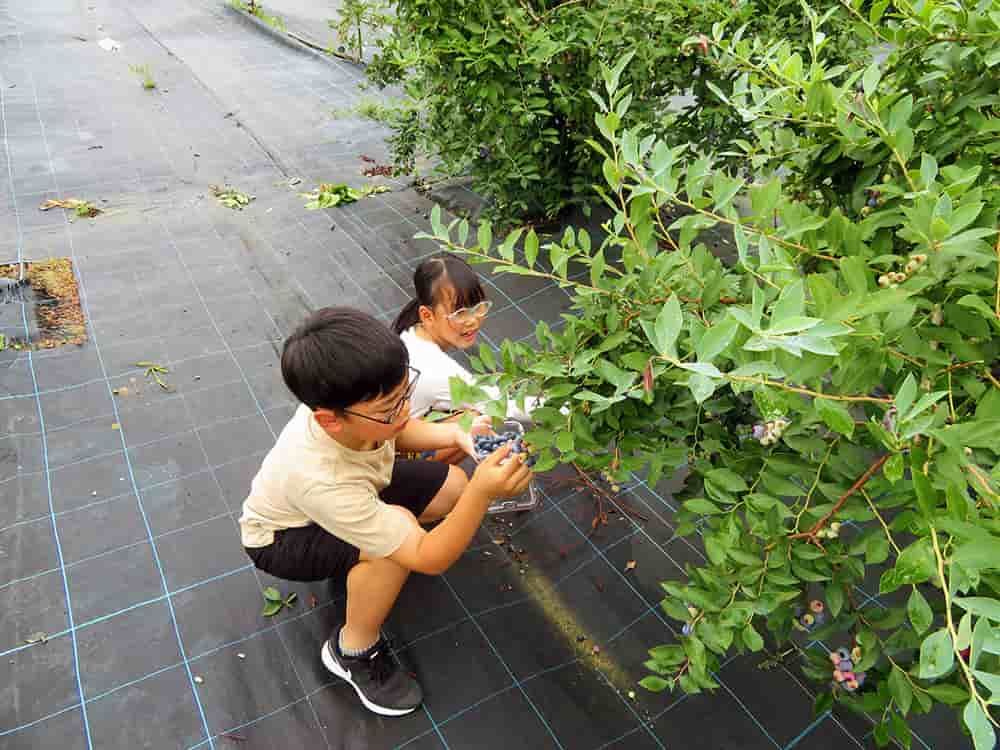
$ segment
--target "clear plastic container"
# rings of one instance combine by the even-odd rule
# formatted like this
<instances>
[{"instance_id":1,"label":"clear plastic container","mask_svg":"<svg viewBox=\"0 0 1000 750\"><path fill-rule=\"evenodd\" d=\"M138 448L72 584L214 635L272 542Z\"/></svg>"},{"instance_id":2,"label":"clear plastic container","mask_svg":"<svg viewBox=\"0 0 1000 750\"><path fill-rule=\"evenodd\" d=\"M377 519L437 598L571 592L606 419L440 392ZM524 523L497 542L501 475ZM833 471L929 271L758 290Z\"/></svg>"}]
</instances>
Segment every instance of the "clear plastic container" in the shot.
<instances>
[{"instance_id":1,"label":"clear plastic container","mask_svg":"<svg viewBox=\"0 0 1000 750\"><path fill-rule=\"evenodd\" d=\"M519 496L507 498L499 498L487 509L487 514L496 514L528 510L535 508L538 504L539 498L534 478L532 478L526 492ZM516 420L505 420L500 432L514 431L520 435L524 435L524 426ZM489 454L475 456L477 464Z\"/></svg>"}]
</instances>

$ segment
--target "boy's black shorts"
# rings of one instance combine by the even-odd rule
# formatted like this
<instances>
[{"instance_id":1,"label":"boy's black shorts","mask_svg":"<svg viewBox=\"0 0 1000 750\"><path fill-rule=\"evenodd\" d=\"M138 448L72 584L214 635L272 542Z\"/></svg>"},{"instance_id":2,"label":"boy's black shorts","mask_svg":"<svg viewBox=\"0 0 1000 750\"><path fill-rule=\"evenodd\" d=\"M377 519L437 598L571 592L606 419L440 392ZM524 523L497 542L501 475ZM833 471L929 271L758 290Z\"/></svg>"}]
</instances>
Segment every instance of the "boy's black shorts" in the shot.
<instances>
[{"instance_id":1,"label":"boy's black shorts","mask_svg":"<svg viewBox=\"0 0 1000 750\"><path fill-rule=\"evenodd\" d=\"M293 581L315 581L333 578L343 580L351 568L358 562L360 553L358 549L328 532L317 524L311 524L304 527L276 531L273 543L265 547L244 549L257 568L281 579ZM418 519L445 482L450 468L447 464L433 461L396 459L390 483L379 495L384 502L408 508Z\"/></svg>"}]
</instances>

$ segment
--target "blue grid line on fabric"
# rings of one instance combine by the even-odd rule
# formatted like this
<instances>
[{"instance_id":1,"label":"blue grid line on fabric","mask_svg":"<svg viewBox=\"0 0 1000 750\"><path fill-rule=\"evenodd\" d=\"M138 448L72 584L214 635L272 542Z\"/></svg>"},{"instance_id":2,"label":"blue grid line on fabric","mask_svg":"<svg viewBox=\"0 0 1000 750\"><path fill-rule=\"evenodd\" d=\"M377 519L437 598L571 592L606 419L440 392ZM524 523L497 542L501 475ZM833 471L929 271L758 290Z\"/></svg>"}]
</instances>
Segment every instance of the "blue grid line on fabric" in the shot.
<instances>
[{"instance_id":1,"label":"blue grid line on fabric","mask_svg":"<svg viewBox=\"0 0 1000 750\"><path fill-rule=\"evenodd\" d=\"M200 469L165 480L145 485L140 490L144 492L195 477L227 466L244 460L262 457L267 451L261 450ZM79 506L56 512L56 518L60 518L77 512L81 512L102 505L130 497L132 493L128 492L114 495ZM0 530L0 534L20 526L38 522L47 518L47 514L16 522ZM39 475L44 474L44 470L35 473ZM0 584L0 589L4 588ZM117 453L122 451L113 451Z\"/></svg>"},{"instance_id":2,"label":"blue grid line on fabric","mask_svg":"<svg viewBox=\"0 0 1000 750\"><path fill-rule=\"evenodd\" d=\"M62 581L72 647L74 676L81 707L84 698L80 668L79 652L74 620L72 602L65 569L63 552L55 515L51 478L49 471L48 440L43 433L41 440L42 456L46 479L46 492L53 534ZM0 121L2 125L4 137L4 148L16 225L19 269L23 259L23 232L14 184L6 112L6 100L0 88ZM87 748L92 748L93 744L88 715L85 708L80 709ZM34 365L33 353L29 350L27 360L34 392L38 390L37 374ZM26 337L31 337L27 314L27 301L21 300L21 315ZM44 432L44 416L40 399L36 397L35 402L40 425ZM33 75L31 78L36 112L40 126L42 123ZM53 169L47 139L45 145L49 160L50 170ZM17 36L19 45L24 45L19 32ZM45 130L42 125L43 139Z\"/></svg>"},{"instance_id":3,"label":"blue grid line on fabric","mask_svg":"<svg viewBox=\"0 0 1000 750\"><path fill-rule=\"evenodd\" d=\"M533 710L556 744L561 750L565 750L548 721L537 707L505 661L500 655L496 647L481 626L476 618L472 616L468 608L448 579L446 574L442 574L441 578L463 610L469 616L477 630L484 639L497 659Z\"/></svg>"},{"instance_id":4,"label":"blue grid line on fabric","mask_svg":"<svg viewBox=\"0 0 1000 750\"><path fill-rule=\"evenodd\" d=\"M76 625L76 630L80 630L106 621L113 618L133 611L148 605L164 601L168 596L172 597L215 581L220 580L239 573L251 568L252 564L247 564L237 568L179 588L166 594L162 594L133 604L118 610L91 619ZM35 644L23 644L0 652L0 658L11 655L32 647ZM70 634L70 629L66 629L49 635L47 641Z\"/></svg>"},{"instance_id":5,"label":"blue grid line on fabric","mask_svg":"<svg viewBox=\"0 0 1000 750\"><path fill-rule=\"evenodd\" d=\"M334 605L336 601L329 601L307 611L258 630L248 635L224 643L192 656L188 660L192 663L223 650L251 640L255 638L278 629L286 624L309 616L314 612ZM141 676L115 686L106 690L99 694L86 698L85 703L90 704L115 693L163 673L184 666L184 661L180 660ZM1 732L0 736L11 734L57 716L80 706L78 702L60 709L29 723ZM156 599L140 603L139 607L163 601L163 596ZM51 640L69 631L63 633L51 635L47 640ZM106 617L115 617L123 612L116 612Z\"/></svg>"},{"instance_id":6,"label":"blue grid line on fabric","mask_svg":"<svg viewBox=\"0 0 1000 750\"><path fill-rule=\"evenodd\" d=\"M189 657L191 663L225 648L231 647L277 629L286 623L298 620L308 616L313 612L335 604L335 600L321 604L311 610L258 630L245 636ZM162 595L82 623L77 626L77 630L83 629L145 606L163 601L166 597ZM444 632L472 619L473 615L470 614L401 644L400 650L408 648L424 640ZM253 565L246 565L229 572L199 581L171 592L170 597L246 570ZM512 601L479 611L475 616L479 616L531 601L531 596L524 596ZM552 583L557 586L597 558L595 554ZM651 607L631 623L606 639L609 643L618 638L633 624L650 613L653 608ZM143 680L155 673L140 677L124 685L118 685L96 697L102 697ZM31 647L31 643L9 651L0 653L0 657ZM521 682L526 682L551 670L547 669L524 678ZM65 635L70 631L66 630L49 636L49 641ZM624 542L632 536L628 535L610 545L608 549ZM184 663L180 661L163 669L181 667ZM567 666L577 660L573 659L558 667ZM44 718L51 718L66 709L61 710ZM89 704L98 698L92 697L85 700Z\"/></svg>"},{"instance_id":7,"label":"blue grid line on fabric","mask_svg":"<svg viewBox=\"0 0 1000 750\"><path fill-rule=\"evenodd\" d=\"M28 393L6 394L0 397L0 402L63 393L76 389L105 382L105 377L99 377L64 386L38 390ZM187 363L227 353L225 349L213 350L189 357L180 358L175 360L167 360L162 363L166 366L173 366ZM145 368L123 370L113 375L109 375L110 378L120 378L139 375L145 372ZM229 381L199 388L191 389L190 393L239 382L239 380ZM232 350L240 352L269 345L269 341ZM230 298L242 299L247 296L244 292L217 298L216 301L224 301ZM140 341L148 340L148 336L135 339L124 339L115 345L118 346ZM188 334L194 334L212 327L211 325L205 325L188 330ZM55 359L63 355L50 355L43 359Z\"/></svg>"},{"instance_id":8,"label":"blue grid line on fabric","mask_svg":"<svg viewBox=\"0 0 1000 750\"><path fill-rule=\"evenodd\" d=\"M128 476L146 532L151 548L152 555L159 577L175 635L182 657L185 653L183 641L168 585L155 540L143 502L128 449L127 439L111 383L94 328L91 325L91 334L99 365L104 376L109 398L111 399L115 420L119 425L119 435ZM205 734L209 737L210 748L215 748L211 738L206 715L188 661L184 657L184 665ZM80 293L81 307L89 319L89 301L83 279L78 280ZM70 252L76 267L77 263L72 233L66 223L66 232L69 239ZM85 705L84 697L81 691L81 702Z\"/></svg>"},{"instance_id":9,"label":"blue grid line on fabric","mask_svg":"<svg viewBox=\"0 0 1000 750\"><path fill-rule=\"evenodd\" d=\"M880 600L877 595L872 595L856 586L856 590L863 594L867 598L859 605L863 607L869 604L873 603L880 607L885 608L885 606ZM644 480L640 478L640 483L655 497L659 499L666 507L673 509L672 505ZM933 750L918 733L913 732L913 736L927 750ZM823 642L815 641L819 644L829 652L830 649ZM807 694L812 695L810 690L804 688ZM848 735L854 737L845 728L845 731Z\"/></svg>"},{"instance_id":10,"label":"blue grid line on fabric","mask_svg":"<svg viewBox=\"0 0 1000 750\"><path fill-rule=\"evenodd\" d=\"M616 573L636 595L640 600L648 605L652 605L635 587L629 579L615 566L610 561L602 551L594 545L593 541L582 532L570 518L560 509L559 509L576 531L598 550L598 553L604 560ZM759 721L739 699L736 699L738 703L752 720L757 724L765 735L776 747L780 747L779 743L775 740ZM677 634L671 624L663 617L658 608L651 608L654 614L668 630L676 636ZM715 678L723 688L729 692L736 698L735 694L725 684L717 673ZM677 564L661 547L661 552L676 565ZM652 541L651 537L640 526L640 531ZM659 743L659 738L650 730L650 734Z\"/></svg>"},{"instance_id":11,"label":"blue grid line on fabric","mask_svg":"<svg viewBox=\"0 0 1000 750\"><path fill-rule=\"evenodd\" d=\"M217 322L212 314L200 289L194 283L194 276L179 249L170 229L161 220L161 226L180 262L192 283L203 306L216 331L226 348L230 357L237 369L257 409L258 413L265 423L273 438L277 439L277 434L268 420L265 412L251 385L245 371L219 327ZM304 684L285 639L279 631L277 635L294 674L300 685L304 690ZM231 508L216 474L213 471L212 475L218 487L224 503L232 515ZM311 699L307 695L307 702L317 724L321 724L318 713ZM196 430L198 443L207 463L209 457L200 433ZM277 324L265 307L261 304L275 331L280 334ZM253 570L259 589L263 591L264 587L255 566ZM234 533L239 533L240 525L234 524ZM324 741L329 749L329 741L324 732ZM261 299L253 292L252 294L259 304ZM187 407L187 400L181 402Z\"/></svg>"},{"instance_id":12,"label":"blue grid line on fabric","mask_svg":"<svg viewBox=\"0 0 1000 750\"><path fill-rule=\"evenodd\" d=\"M830 716L831 712L827 710L814 719L811 723L804 728L799 734L783 747L783 750L791 750L795 747Z\"/></svg>"}]
</instances>

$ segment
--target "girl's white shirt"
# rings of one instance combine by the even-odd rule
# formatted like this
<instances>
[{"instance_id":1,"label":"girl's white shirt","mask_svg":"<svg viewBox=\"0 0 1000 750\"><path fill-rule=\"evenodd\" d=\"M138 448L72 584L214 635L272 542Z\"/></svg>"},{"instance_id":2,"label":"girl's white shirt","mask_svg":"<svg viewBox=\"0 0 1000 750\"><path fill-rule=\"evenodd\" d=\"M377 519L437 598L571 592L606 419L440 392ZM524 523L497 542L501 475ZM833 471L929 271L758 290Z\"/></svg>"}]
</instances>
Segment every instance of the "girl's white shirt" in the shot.
<instances>
[{"instance_id":1,"label":"girl's white shirt","mask_svg":"<svg viewBox=\"0 0 1000 750\"><path fill-rule=\"evenodd\" d=\"M410 412L412 417L419 418L432 411L456 411L470 408L480 412L485 412L486 403L452 404L449 380L453 377L458 377L470 384L474 384L476 376L461 366L436 344L419 336L415 326L403 331L401 338L407 348L411 366L420 371L421 375L411 401ZM508 400L507 417L518 421L530 422L530 411L541 404L537 399L526 399L524 410L519 409L513 400ZM494 386L487 386L482 389L489 394L491 401L499 400L501 396L500 390Z\"/></svg>"}]
</instances>

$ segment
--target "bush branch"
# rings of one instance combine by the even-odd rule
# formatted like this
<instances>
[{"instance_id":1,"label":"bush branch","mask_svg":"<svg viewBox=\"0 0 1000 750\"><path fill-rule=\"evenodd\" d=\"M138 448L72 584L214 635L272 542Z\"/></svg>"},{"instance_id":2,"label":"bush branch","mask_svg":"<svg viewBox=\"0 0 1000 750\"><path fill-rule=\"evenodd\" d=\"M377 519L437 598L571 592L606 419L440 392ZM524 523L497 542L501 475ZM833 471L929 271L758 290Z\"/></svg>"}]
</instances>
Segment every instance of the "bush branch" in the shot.
<instances>
[{"instance_id":1,"label":"bush branch","mask_svg":"<svg viewBox=\"0 0 1000 750\"><path fill-rule=\"evenodd\" d=\"M889 458L891 454L884 454L874 461L868 468L837 501L834 506L807 531L790 535L790 539L807 539L811 544L816 542L818 532L824 528L827 524L843 506L847 500L865 485L882 467Z\"/></svg>"}]
</instances>

